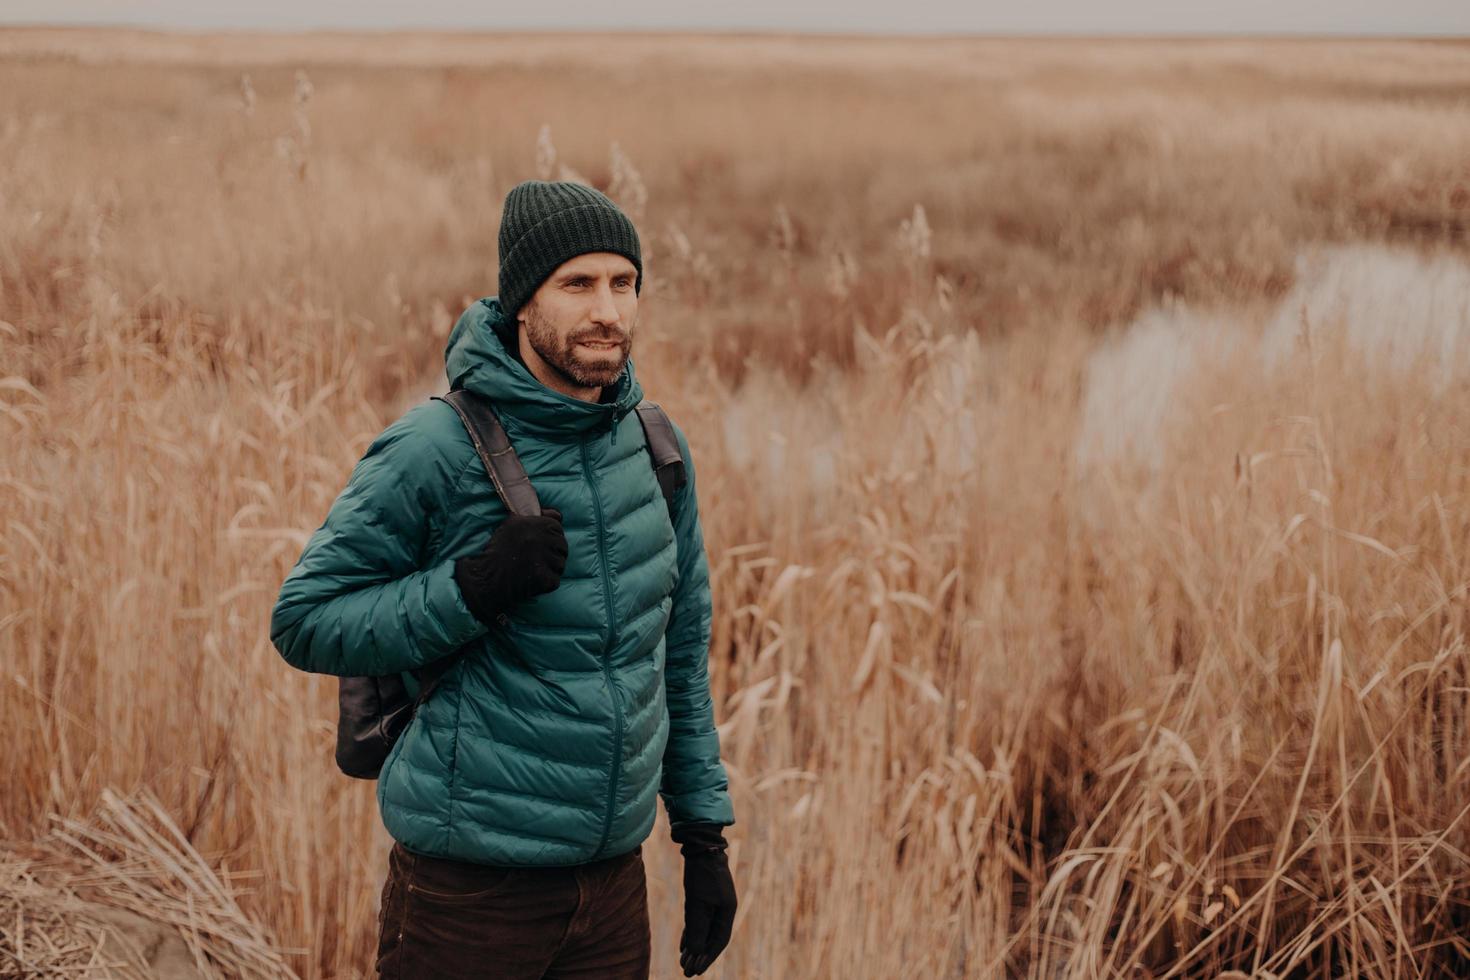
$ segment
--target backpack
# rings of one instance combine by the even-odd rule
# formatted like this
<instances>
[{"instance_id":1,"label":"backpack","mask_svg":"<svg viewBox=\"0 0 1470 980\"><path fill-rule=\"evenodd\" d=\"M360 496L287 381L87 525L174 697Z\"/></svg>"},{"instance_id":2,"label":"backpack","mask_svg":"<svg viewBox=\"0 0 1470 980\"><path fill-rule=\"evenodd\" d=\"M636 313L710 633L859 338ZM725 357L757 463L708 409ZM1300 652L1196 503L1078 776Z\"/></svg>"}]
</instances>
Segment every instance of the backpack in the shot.
<instances>
[{"instance_id":1,"label":"backpack","mask_svg":"<svg viewBox=\"0 0 1470 980\"><path fill-rule=\"evenodd\" d=\"M339 676L339 713L335 757L339 769L348 776L363 779L377 779L391 749L446 672L476 641L471 641L459 649L423 667L409 671L417 685L417 695L409 695L404 672L383 676ZM431 397L447 402L461 418L499 496L511 514L540 515L540 502L493 408L485 397L461 388ZM670 419L658 404L643 400L636 407L659 484L673 521L675 491L687 481L683 459Z\"/></svg>"}]
</instances>

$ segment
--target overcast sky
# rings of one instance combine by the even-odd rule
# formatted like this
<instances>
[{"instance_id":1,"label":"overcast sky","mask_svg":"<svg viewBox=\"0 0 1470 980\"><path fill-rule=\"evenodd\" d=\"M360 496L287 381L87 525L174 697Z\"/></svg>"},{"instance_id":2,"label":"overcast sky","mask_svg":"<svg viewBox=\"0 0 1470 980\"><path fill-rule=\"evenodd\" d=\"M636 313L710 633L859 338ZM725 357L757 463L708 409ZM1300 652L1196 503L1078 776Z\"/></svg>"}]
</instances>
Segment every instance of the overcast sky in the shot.
<instances>
[{"instance_id":1,"label":"overcast sky","mask_svg":"<svg viewBox=\"0 0 1470 980\"><path fill-rule=\"evenodd\" d=\"M121 24L192 29L248 28L269 30L431 28L510 29L725 29L887 33L1237 33L1470 35L1470 0L1109 0L972 0L965 2L934 0L739 0L598 0L553 4L491 0L261 0L250 3L224 4L201 0L2 0L0 23Z\"/></svg>"}]
</instances>

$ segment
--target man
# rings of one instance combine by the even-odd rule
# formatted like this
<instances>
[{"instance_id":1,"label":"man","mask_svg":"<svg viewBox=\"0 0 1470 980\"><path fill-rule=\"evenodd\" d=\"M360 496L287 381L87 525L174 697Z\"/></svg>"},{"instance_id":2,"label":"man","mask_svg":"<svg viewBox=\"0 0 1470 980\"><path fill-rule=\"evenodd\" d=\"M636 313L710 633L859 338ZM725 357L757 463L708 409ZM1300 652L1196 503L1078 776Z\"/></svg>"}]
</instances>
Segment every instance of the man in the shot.
<instances>
[{"instance_id":1,"label":"man","mask_svg":"<svg viewBox=\"0 0 1470 980\"><path fill-rule=\"evenodd\" d=\"M540 517L507 514L455 410L437 399L413 407L376 437L283 585L271 621L271 639L288 664L308 672L371 677L419 668L470 643L420 708L385 760L376 787L380 813L395 842L382 895L377 968L382 977L647 978L651 941L642 853L661 796L684 860L685 915L679 960L686 977L702 973L727 944L737 903L721 828L735 822L710 701L707 664L711 617L708 573L688 441L675 425L688 479L675 495L672 522L634 408L644 396L630 354L642 277L639 237L630 219L603 194L574 182L525 181L508 192L499 233L499 295L479 300L461 315L446 344L447 380L491 400L544 507Z\"/></svg>"}]
</instances>

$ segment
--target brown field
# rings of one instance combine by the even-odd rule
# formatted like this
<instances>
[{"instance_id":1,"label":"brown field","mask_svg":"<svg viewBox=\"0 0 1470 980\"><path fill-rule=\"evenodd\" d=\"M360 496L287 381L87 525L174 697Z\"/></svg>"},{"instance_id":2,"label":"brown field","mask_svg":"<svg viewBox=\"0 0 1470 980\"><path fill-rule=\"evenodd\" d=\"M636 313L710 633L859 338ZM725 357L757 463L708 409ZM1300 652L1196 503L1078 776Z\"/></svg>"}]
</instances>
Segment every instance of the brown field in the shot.
<instances>
[{"instance_id":1,"label":"brown field","mask_svg":"<svg viewBox=\"0 0 1470 980\"><path fill-rule=\"evenodd\" d=\"M712 978L1470 976L1470 387L1470 42L1265 40L898 40L782 37L194 35L10 29L0 37L0 840L70 849L111 898L177 924L217 976L368 976L387 844L370 784L346 779L332 765L336 679L292 671L268 642L268 618L279 584L371 438L410 404L443 387L443 339L463 306L494 291L499 204L520 179L576 175L611 193L639 222L647 262L635 361L644 386L690 433L714 582L712 681L738 823L728 833L742 911ZM656 977L678 977L679 860L662 818L648 846Z\"/></svg>"}]
</instances>

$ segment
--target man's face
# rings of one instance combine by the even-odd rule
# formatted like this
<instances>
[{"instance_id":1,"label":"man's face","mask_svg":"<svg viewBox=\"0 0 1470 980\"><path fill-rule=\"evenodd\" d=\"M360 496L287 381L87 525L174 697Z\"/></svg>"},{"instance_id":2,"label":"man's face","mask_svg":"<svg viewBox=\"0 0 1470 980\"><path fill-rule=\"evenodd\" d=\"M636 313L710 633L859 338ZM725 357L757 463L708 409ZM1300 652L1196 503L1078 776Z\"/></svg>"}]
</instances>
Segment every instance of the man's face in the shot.
<instances>
[{"instance_id":1,"label":"man's face","mask_svg":"<svg viewBox=\"0 0 1470 980\"><path fill-rule=\"evenodd\" d=\"M545 280L518 314L530 348L548 367L572 388L597 389L615 382L621 374L631 352L632 332L637 319L636 269L632 262L617 253L599 252L579 255L562 264Z\"/></svg>"}]
</instances>

